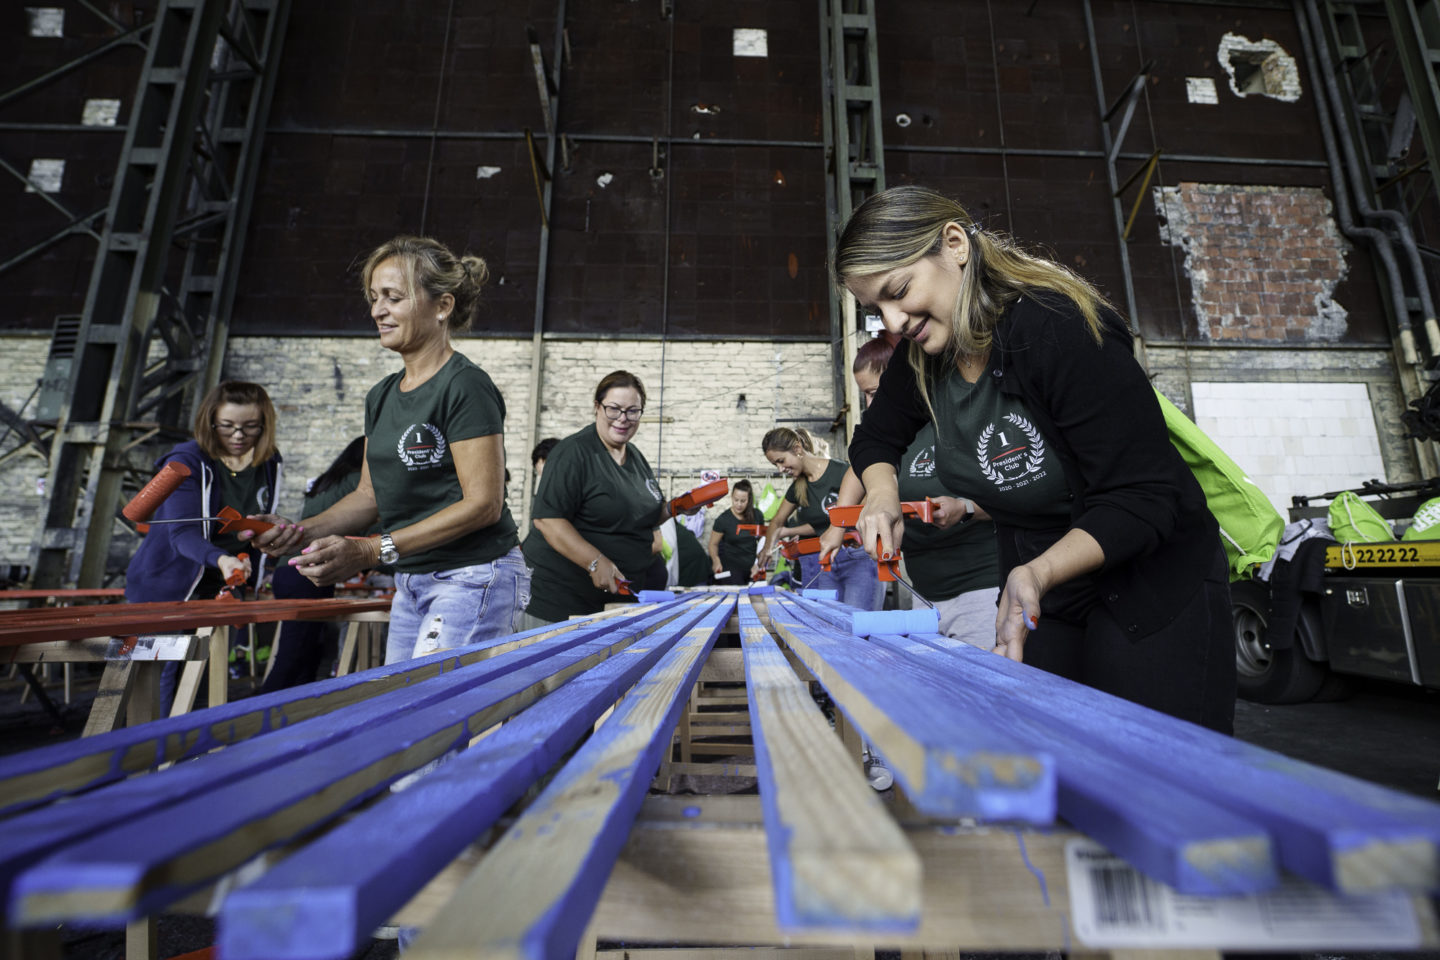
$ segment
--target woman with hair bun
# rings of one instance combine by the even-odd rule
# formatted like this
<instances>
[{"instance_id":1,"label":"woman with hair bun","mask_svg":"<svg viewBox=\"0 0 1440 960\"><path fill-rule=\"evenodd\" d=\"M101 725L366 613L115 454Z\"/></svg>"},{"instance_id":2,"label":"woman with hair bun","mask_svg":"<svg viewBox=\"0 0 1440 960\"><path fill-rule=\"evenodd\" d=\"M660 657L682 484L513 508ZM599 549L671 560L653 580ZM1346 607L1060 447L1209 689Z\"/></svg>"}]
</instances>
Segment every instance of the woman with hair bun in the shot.
<instances>
[{"instance_id":1,"label":"woman with hair bun","mask_svg":"<svg viewBox=\"0 0 1440 960\"><path fill-rule=\"evenodd\" d=\"M905 362L889 363L849 450L866 493L859 524L866 543L894 551L904 539L895 465L925 423L936 426L939 477L946 487L972 496L996 522L1002 587L996 622L996 652L1226 734L1232 730L1236 680L1226 561L1203 491L1171 442L1155 390L1135 357L1130 329L1093 286L1066 268L976 224L960 204L930 189L908 185L880 192L856 209L837 242L833 266L835 278L907 343Z\"/></svg>"},{"instance_id":2,"label":"woman with hair bun","mask_svg":"<svg viewBox=\"0 0 1440 960\"><path fill-rule=\"evenodd\" d=\"M594 420L550 449L531 511L531 530L524 542L525 556L534 568L532 596L526 611L527 628L601 611L607 603L625 601L622 586L627 583L637 592L653 559L656 527L672 514L649 463L633 442L647 401L644 385L635 374L619 369L602 378L594 392Z\"/></svg>"},{"instance_id":3,"label":"woman with hair bun","mask_svg":"<svg viewBox=\"0 0 1440 960\"><path fill-rule=\"evenodd\" d=\"M841 484L848 470L847 462L828 458L828 446L802 428L777 427L767 432L762 440L762 450L771 464L793 480L765 531L764 547L759 566L767 566L778 546L778 537L783 526L786 536L817 537L831 527L827 510L838 502ZM802 554L799 559L800 586L837 590L839 600L862 610L881 609L884 588L878 579L876 564L858 546L846 545L835 551L829 573L819 568L819 554ZM795 524L786 525L793 515Z\"/></svg>"},{"instance_id":4,"label":"woman with hair bun","mask_svg":"<svg viewBox=\"0 0 1440 960\"><path fill-rule=\"evenodd\" d=\"M401 355L404 367L373 386L365 400L365 459L357 489L300 527L268 531L255 542L274 556L305 548L289 562L316 584L338 583L357 571L387 563L397 571L386 654L387 664L513 632L528 597L529 573L518 546L517 529L505 502L504 399L488 375L452 345L452 335L470 326L488 273L484 260L474 256L456 257L444 244L426 237L399 236L374 249L362 267L362 286L381 345ZM359 539L343 536L362 532L379 518L381 535Z\"/></svg>"},{"instance_id":5,"label":"woman with hair bun","mask_svg":"<svg viewBox=\"0 0 1440 960\"><path fill-rule=\"evenodd\" d=\"M749 583L756 560L757 537L750 533L740 533L739 525L759 525L763 518L755 508L753 501L753 487L747 479L741 479L734 484L731 491L731 505L716 518L713 524L708 551L715 582L735 586L743 586Z\"/></svg>"}]
</instances>

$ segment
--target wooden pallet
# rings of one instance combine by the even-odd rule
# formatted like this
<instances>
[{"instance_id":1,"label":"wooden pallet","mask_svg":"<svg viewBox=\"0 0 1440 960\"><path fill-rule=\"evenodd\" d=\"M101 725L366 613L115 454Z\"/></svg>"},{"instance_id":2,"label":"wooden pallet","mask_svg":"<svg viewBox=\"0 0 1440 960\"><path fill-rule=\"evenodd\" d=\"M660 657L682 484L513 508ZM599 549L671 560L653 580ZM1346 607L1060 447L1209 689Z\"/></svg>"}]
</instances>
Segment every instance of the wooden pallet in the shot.
<instances>
[{"instance_id":1,"label":"wooden pallet","mask_svg":"<svg viewBox=\"0 0 1440 960\"><path fill-rule=\"evenodd\" d=\"M930 634L855 636L817 607L783 597L695 592L0 760L0 797L23 796L0 824L0 879L13 955L39 954L54 923L129 924L139 947L158 912L218 909L221 957L349 957L386 921L424 927L407 957L612 955L687 943L671 960L775 956L783 943L805 960L897 947L909 957L966 950L1101 950L1114 946L1076 900L1104 879L1159 898L1175 887L1216 904L1251 903L1284 873L1306 877L1305 894L1375 911L1389 926L1362 945L1379 949L1440 945L1426 891L1435 886L1440 806L1297 763ZM758 796L671 796L659 791L670 777L711 767L758 782ZM888 761L899 786L883 796L870 790L855 756L864 741ZM1253 941L1187 944L1213 958L1217 948L1285 949L1255 933ZM706 765L700 748L724 738L725 763ZM818 682L839 712L827 718L812 695ZM744 728L753 763L734 760ZM1145 930L1144 949L1175 944ZM1048 823L1048 809L1089 835ZM1092 846L1097 837L1128 863Z\"/></svg>"}]
</instances>

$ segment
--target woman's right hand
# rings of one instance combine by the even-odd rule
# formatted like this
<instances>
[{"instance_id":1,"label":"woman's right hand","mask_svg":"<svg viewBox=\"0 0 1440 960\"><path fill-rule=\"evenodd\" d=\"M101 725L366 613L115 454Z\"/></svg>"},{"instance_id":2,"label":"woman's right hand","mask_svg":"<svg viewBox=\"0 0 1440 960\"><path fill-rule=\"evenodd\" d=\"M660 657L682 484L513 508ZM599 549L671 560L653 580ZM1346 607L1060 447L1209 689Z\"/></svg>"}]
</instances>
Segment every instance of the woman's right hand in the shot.
<instances>
[{"instance_id":1,"label":"woman's right hand","mask_svg":"<svg viewBox=\"0 0 1440 960\"><path fill-rule=\"evenodd\" d=\"M295 552L306 543L304 527L278 515L268 514L257 514L246 517L272 524L272 528L261 533L246 537L251 532L243 529L239 533L241 540L248 539L253 545L272 557L281 557Z\"/></svg>"},{"instance_id":2,"label":"woman's right hand","mask_svg":"<svg viewBox=\"0 0 1440 960\"><path fill-rule=\"evenodd\" d=\"M832 525L819 535L819 560L823 561L843 545L845 529L836 525Z\"/></svg>"},{"instance_id":3,"label":"woman's right hand","mask_svg":"<svg viewBox=\"0 0 1440 960\"><path fill-rule=\"evenodd\" d=\"M898 555L903 535L903 517L897 490L892 489L875 489L867 496L857 524L858 533L865 550L875 560L888 559Z\"/></svg>"},{"instance_id":4,"label":"woman's right hand","mask_svg":"<svg viewBox=\"0 0 1440 960\"><path fill-rule=\"evenodd\" d=\"M593 570L589 571L592 584L596 589L614 594L618 592L618 581L626 579L621 571L607 558L601 555Z\"/></svg>"},{"instance_id":5,"label":"woman's right hand","mask_svg":"<svg viewBox=\"0 0 1440 960\"><path fill-rule=\"evenodd\" d=\"M244 579L248 581L251 575L251 564L248 556L243 559L239 557L227 554L221 556L217 561L217 566L227 583L237 570L242 572Z\"/></svg>"}]
</instances>

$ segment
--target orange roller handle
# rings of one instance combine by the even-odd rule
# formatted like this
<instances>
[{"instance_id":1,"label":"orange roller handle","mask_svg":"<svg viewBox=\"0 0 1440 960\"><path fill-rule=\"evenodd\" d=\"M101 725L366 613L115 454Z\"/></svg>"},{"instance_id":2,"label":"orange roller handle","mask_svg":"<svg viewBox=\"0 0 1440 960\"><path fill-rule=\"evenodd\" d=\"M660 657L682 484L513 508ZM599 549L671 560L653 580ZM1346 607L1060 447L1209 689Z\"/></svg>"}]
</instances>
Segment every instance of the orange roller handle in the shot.
<instances>
[{"instance_id":1,"label":"orange roller handle","mask_svg":"<svg viewBox=\"0 0 1440 960\"><path fill-rule=\"evenodd\" d=\"M836 506L828 509L831 524L849 529L857 527L862 505L852 505L850 506ZM900 504L902 516L913 517L927 523L933 523L934 501L928 498L922 501L907 501Z\"/></svg>"},{"instance_id":2,"label":"orange roller handle","mask_svg":"<svg viewBox=\"0 0 1440 960\"><path fill-rule=\"evenodd\" d=\"M725 496L729 491L728 478L721 478L714 481L692 489L670 501L672 513L680 513L711 504Z\"/></svg>"},{"instance_id":3,"label":"orange roller handle","mask_svg":"<svg viewBox=\"0 0 1440 960\"><path fill-rule=\"evenodd\" d=\"M765 526L761 524L737 524L736 529L737 534L743 535L747 534L758 537L764 534Z\"/></svg>"},{"instance_id":4,"label":"orange roller handle","mask_svg":"<svg viewBox=\"0 0 1440 960\"><path fill-rule=\"evenodd\" d=\"M191 470L179 461L170 461L122 508L122 515L133 522L142 523L150 519L160 504L174 492L185 479L191 475Z\"/></svg>"},{"instance_id":5,"label":"orange roller handle","mask_svg":"<svg viewBox=\"0 0 1440 960\"><path fill-rule=\"evenodd\" d=\"M239 511L228 505L218 510L217 517L224 521L219 529L219 533L224 534L237 533L242 530L249 530L256 534L262 533L273 528L273 524L263 521L245 518Z\"/></svg>"}]
</instances>

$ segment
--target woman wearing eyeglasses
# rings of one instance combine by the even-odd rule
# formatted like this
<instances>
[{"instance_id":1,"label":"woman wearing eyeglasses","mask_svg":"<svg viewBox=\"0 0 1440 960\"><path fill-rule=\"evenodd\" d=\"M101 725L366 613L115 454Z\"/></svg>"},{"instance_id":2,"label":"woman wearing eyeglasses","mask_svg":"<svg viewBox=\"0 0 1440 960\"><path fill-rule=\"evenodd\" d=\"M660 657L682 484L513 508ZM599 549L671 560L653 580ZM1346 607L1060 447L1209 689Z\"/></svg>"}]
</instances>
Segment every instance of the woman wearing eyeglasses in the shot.
<instances>
[{"instance_id":1,"label":"woman wearing eyeglasses","mask_svg":"<svg viewBox=\"0 0 1440 960\"><path fill-rule=\"evenodd\" d=\"M260 535L255 541L275 556L308 547L287 561L318 586L339 582L356 572L382 563L394 566L396 585L386 650L387 664L512 633L528 594L529 577L506 501L503 435L505 412L504 398L487 373L453 347L452 335L467 328L476 313L488 268L477 256L460 257L431 237L399 236L374 249L362 269L362 286L382 346L400 355L404 368L384 378L369 391L365 404L366 455L357 489L300 526L288 525ZM383 534L354 540L378 519Z\"/></svg>"},{"instance_id":2,"label":"woman wearing eyeglasses","mask_svg":"<svg viewBox=\"0 0 1440 960\"><path fill-rule=\"evenodd\" d=\"M601 611L606 603L619 601L622 582L633 580L636 591L652 559L654 529L670 515L669 506L644 455L632 443L647 400L640 378L622 369L603 377L594 393L594 422L556 444L548 456L531 513L532 532L525 540L524 553L533 570L531 600L526 610L528 627Z\"/></svg>"},{"instance_id":3,"label":"woman wearing eyeglasses","mask_svg":"<svg viewBox=\"0 0 1440 960\"><path fill-rule=\"evenodd\" d=\"M191 474L156 508L154 520L214 517L226 505L248 516L275 512L282 473L282 459L277 449L275 409L265 389L256 383L226 380L205 394L194 419L193 439L179 444L156 462L157 471L173 460L187 467ZM236 556L247 548L235 534L219 534L217 523L199 521L192 523L165 523L152 526L127 567L125 597L130 603L214 599L231 574L241 570L249 583L258 584L263 576L263 557L254 551L254 563ZM161 708L169 711L179 664L167 663L161 679Z\"/></svg>"}]
</instances>

